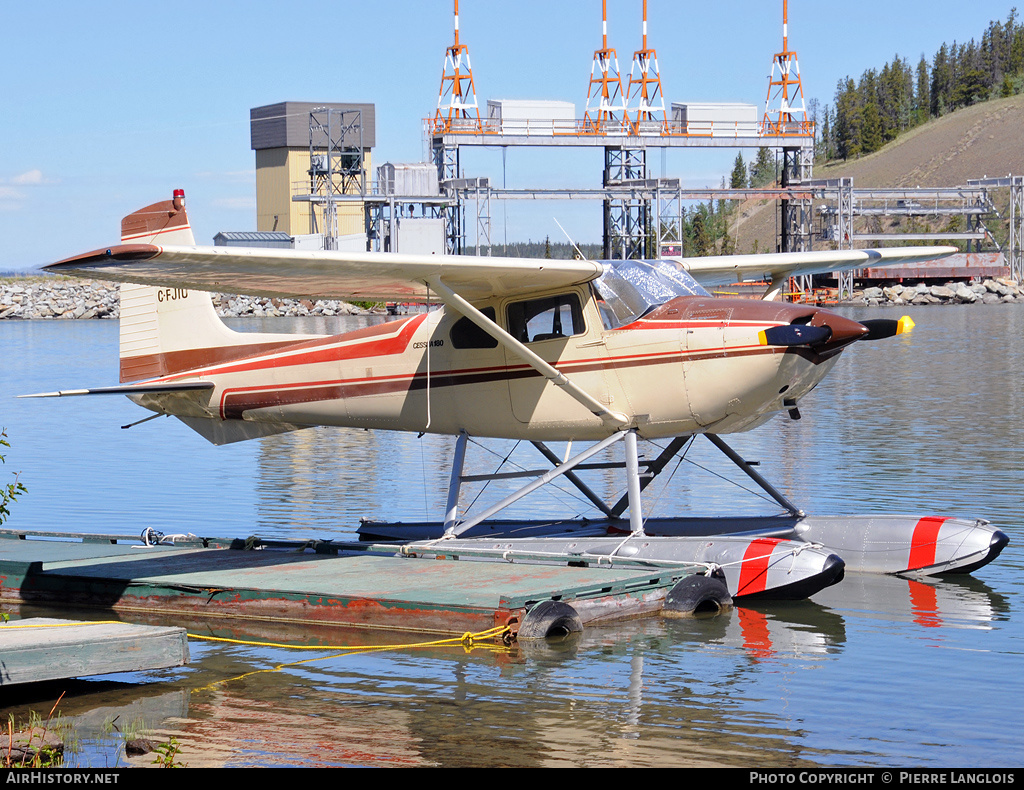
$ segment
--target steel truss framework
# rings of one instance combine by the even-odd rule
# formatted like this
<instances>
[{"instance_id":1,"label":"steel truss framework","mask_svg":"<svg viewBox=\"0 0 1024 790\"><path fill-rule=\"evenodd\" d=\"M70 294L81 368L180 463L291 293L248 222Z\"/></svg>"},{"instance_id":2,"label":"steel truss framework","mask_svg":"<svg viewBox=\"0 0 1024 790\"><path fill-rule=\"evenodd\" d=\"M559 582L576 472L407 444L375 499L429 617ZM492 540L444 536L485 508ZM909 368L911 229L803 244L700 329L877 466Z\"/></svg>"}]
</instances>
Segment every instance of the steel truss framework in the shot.
<instances>
[{"instance_id":1,"label":"steel truss framework","mask_svg":"<svg viewBox=\"0 0 1024 790\"><path fill-rule=\"evenodd\" d=\"M629 195L604 200L603 228L604 258L648 258L655 257L652 223L651 200ZM604 187L615 187L646 180L647 176L646 159L646 148L611 148L605 147Z\"/></svg>"},{"instance_id":2,"label":"steel truss framework","mask_svg":"<svg viewBox=\"0 0 1024 790\"><path fill-rule=\"evenodd\" d=\"M658 257L664 244L674 248L681 246L683 209L680 200L735 199L735 190L689 190L706 197L681 196L677 179L649 179L646 165L648 148L701 147L710 142L721 148L723 143L741 147L770 147L783 138L678 140L646 139L634 135L607 138L587 137L563 138L553 145L588 147L603 144L604 166L602 182L604 188L603 241L606 258ZM480 135L476 138L437 134L431 137L431 156L442 190L454 200L445 210L446 230L446 252L460 255L466 248L466 231L474 224L467 221L465 199L483 197L474 187L471 195L461 184L466 181L460 170L460 147L465 145L534 146L546 147L549 143L533 138L511 139L501 135ZM789 233L790 245L783 250L809 249L811 195L786 203L784 215L793 217L787 222L795 229ZM800 140L798 145L785 148L789 179L794 187L811 176L814 148ZM596 196L601 190L554 190L579 196ZM478 219L475 230L479 237L490 238L489 228ZM515 197L514 191L488 190L495 197ZM524 190L533 200L544 197L546 190ZM772 199L780 196L780 190L770 190ZM660 207L651 200L666 200ZM662 184L660 191L650 185ZM467 179L474 183L486 179ZM733 194L733 198L722 197L727 193Z\"/></svg>"},{"instance_id":3,"label":"steel truss framework","mask_svg":"<svg viewBox=\"0 0 1024 790\"><path fill-rule=\"evenodd\" d=\"M1024 250L1022 246L1022 197L1024 193L1024 177L1010 175L1004 178L970 180L963 186L940 188L887 189L855 189L852 179L805 181L804 186L823 193L827 202L819 210L820 216L826 223L818 238L842 249L854 249L868 243L883 241L911 242L918 241L967 241L968 251L976 251L986 239L1000 249L985 221L1002 219L994 201L992 191L1002 189L1009 189L1009 230L1006 257L1013 279L1020 281L1024 273ZM964 218L966 229L937 232L856 232L855 219L877 217L897 217ZM837 278L841 298L851 292L858 272L854 270L840 273Z\"/></svg>"},{"instance_id":4,"label":"steel truss framework","mask_svg":"<svg viewBox=\"0 0 1024 790\"><path fill-rule=\"evenodd\" d=\"M397 246L395 238L404 207L418 205L421 217L432 219L444 219L450 202L446 197L426 198L422 196L403 196L394 194L385 196L365 196L364 201L364 221L367 240L367 251L386 252L395 250Z\"/></svg>"},{"instance_id":5,"label":"steel truss framework","mask_svg":"<svg viewBox=\"0 0 1024 790\"><path fill-rule=\"evenodd\" d=\"M563 476L598 510L609 519L618 519L628 508L630 533L643 536L644 522L642 493L679 453L694 439L694 435L675 437L654 459L647 459L638 452L638 436L635 428L614 433L571 456L571 442L563 460L541 441L530 442L551 464L551 468L464 476L463 471L469 437L465 432L458 434L453 455L445 514L444 538L455 538L491 518L512 504ZM498 502L471 517L460 517L460 495L464 483L526 478L534 479ZM763 477L719 436L712 434L702 434L791 516L801 517L806 514ZM600 469L625 469L625 492L616 502L606 502L578 476L577 472ZM620 441L623 442L624 461L590 462L593 458Z\"/></svg>"},{"instance_id":6,"label":"steel truss framework","mask_svg":"<svg viewBox=\"0 0 1024 790\"><path fill-rule=\"evenodd\" d=\"M338 232L336 198L348 194L366 195L366 183L362 126L362 111L357 109L343 110L320 106L309 113L309 149L310 153L309 190L311 233L323 233L325 241L325 249L335 249ZM321 208L318 222L317 207Z\"/></svg>"},{"instance_id":7,"label":"steel truss framework","mask_svg":"<svg viewBox=\"0 0 1024 790\"><path fill-rule=\"evenodd\" d=\"M423 216L445 217L449 252L460 253L467 249L466 227L474 227L477 255L491 248L491 204L493 200L600 200L604 203L609 232L605 257L654 257L686 254L681 245L685 203L712 200L776 200L790 215L789 250L813 249L815 239L837 249L853 249L865 242L966 240L975 245L986 239L995 242L985 223L1001 217L992 200L993 190L1009 190L1009 230L1006 256L1013 279L1024 280L1024 177L1011 175L1004 178L972 180L962 187L902 189L855 189L852 179L823 180L789 177L785 188L749 189L682 189L678 179L623 178L643 171L644 157L635 150L623 148L608 151L607 172L620 178L607 178L607 186L601 189L494 189L486 178L462 179L449 177L443 184L446 193L435 198L368 195L302 195L293 199L317 203L364 202L367 234L373 249L381 249L396 204L422 204ZM967 228L963 231L932 233L856 233L855 219L876 216L965 217ZM816 234L811 233L809 215L816 200L819 204L817 212L825 227ZM840 288L851 292L856 272L843 272L839 277ZM799 148L800 156L786 159L806 174L809 165ZM464 215L471 205L474 215L471 224ZM801 277L800 289L810 289L810 282Z\"/></svg>"}]
</instances>

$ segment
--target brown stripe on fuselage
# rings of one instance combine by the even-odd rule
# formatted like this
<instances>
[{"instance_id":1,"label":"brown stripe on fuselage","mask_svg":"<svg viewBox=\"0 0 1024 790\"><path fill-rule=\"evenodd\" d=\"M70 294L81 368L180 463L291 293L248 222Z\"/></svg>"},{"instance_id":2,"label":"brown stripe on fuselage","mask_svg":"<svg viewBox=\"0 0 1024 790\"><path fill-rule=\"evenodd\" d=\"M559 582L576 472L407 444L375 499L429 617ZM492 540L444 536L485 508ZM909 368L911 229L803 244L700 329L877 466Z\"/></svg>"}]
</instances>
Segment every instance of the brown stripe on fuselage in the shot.
<instances>
[{"instance_id":1,"label":"brown stripe on fuselage","mask_svg":"<svg viewBox=\"0 0 1024 790\"><path fill-rule=\"evenodd\" d=\"M120 364L120 379L122 383L148 378L154 378L183 373L217 364L236 361L269 353L280 349L300 345L296 342L281 341L278 342L199 348L122 358Z\"/></svg>"},{"instance_id":2,"label":"brown stripe on fuselage","mask_svg":"<svg viewBox=\"0 0 1024 790\"><path fill-rule=\"evenodd\" d=\"M820 309L804 305L795 305L779 302L767 302L755 299L703 297L682 296L674 298L643 316L638 322L668 322L684 320L715 321L724 323L749 321L777 323L790 323L798 319L813 316Z\"/></svg>"},{"instance_id":3,"label":"brown stripe on fuselage","mask_svg":"<svg viewBox=\"0 0 1024 790\"><path fill-rule=\"evenodd\" d=\"M294 341L280 341L200 348L121 358L121 382L181 374L221 364L244 361L285 349L292 351L313 350L343 342L369 339L381 335L392 335L416 316L366 327L339 335L309 339L297 334ZM274 367L276 360L268 360L267 367ZM213 374L221 371L209 371Z\"/></svg>"},{"instance_id":4,"label":"brown stripe on fuselage","mask_svg":"<svg viewBox=\"0 0 1024 790\"><path fill-rule=\"evenodd\" d=\"M406 394L411 391L426 389L428 382L426 372L418 372L409 376L329 382L319 382L285 388L240 388L236 390L225 390L221 399L221 414L224 419L241 419L247 410L364 396L391 394ZM584 372L669 364L710 359L794 353L816 365L823 361L807 349L785 349L777 347L751 347L740 349L716 349L690 354L678 352L654 356L646 355L606 360L595 360L558 366L560 371L568 375ZM535 378L543 375L527 365L510 368L486 368L430 374L429 385L432 389Z\"/></svg>"}]
</instances>

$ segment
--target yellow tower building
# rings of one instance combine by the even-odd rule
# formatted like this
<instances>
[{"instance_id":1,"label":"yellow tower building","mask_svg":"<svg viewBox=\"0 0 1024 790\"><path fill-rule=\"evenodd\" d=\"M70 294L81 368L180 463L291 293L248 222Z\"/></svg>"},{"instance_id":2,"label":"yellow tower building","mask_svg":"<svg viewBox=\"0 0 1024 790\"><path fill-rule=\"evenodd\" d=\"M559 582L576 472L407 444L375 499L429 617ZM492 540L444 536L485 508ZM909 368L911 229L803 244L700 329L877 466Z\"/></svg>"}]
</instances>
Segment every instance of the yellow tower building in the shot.
<instances>
[{"instance_id":1,"label":"yellow tower building","mask_svg":"<svg viewBox=\"0 0 1024 790\"><path fill-rule=\"evenodd\" d=\"M366 194L371 170L371 150L375 143L375 106L371 104L292 102L283 102L250 109L251 145L256 155L257 231L282 231L294 236L312 233L339 236L364 232L363 202L335 202L336 214L328 205L330 196Z\"/></svg>"}]
</instances>

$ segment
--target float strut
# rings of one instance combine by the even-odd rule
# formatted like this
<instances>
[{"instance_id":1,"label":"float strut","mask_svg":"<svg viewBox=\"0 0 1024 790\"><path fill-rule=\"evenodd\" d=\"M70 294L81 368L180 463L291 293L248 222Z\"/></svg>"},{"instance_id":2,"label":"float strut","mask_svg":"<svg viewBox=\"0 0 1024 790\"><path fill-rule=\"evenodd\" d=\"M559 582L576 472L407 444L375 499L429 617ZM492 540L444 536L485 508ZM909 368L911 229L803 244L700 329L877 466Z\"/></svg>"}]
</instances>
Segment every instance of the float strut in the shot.
<instances>
[{"instance_id":1,"label":"float strut","mask_svg":"<svg viewBox=\"0 0 1024 790\"><path fill-rule=\"evenodd\" d=\"M550 470L536 479L478 515L450 528L445 530L444 537L449 538L457 537L467 530L489 518L533 491L547 484L628 435L621 432L616 432L594 445Z\"/></svg>"},{"instance_id":2,"label":"float strut","mask_svg":"<svg viewBox=\"0 0 1024 790\"><path fill-rule=\"evenodd\" d=\"M457 521L459 500L461 488L461 478L463 471L468 435L465 431L461 431L456 440L455 451L452 463L452 467L448 493L444 527L446 531L451 530Z\"/></svg>"},{"instance_id":3,"label":"float strut","mask_svg":"<svg viewBox=\"0 0 1024 790\"><path fill-rule=\"evenodd\" d=\"M606 516L615 518L616 516L604 501L593 492L591 488L584 483L573 471L567 471L565 476L594 506L603 512ZM548 461L557 467L562 461L548 447L541 442L537 441L531 441L534 446Z\"/></svg>"},{"instance_id":4,"label":"float strut","mask_svg":"<svg viewBox=\"0 0 1024 790\"><path fill-rule=\"evenodd\" d=\"M625 460L627 479L627 492L629 504L631 533L635 535L643 535L643 524L637 441L637 435L635 430L625 431Z\"/></svg>"},{"instance_id":5,"label":"float strut","mask_svg":"<svg viewBox=\"0 0 1024 790\"><path fill-rule=\"evenodd\" d=\"M647 472L640 476L640 488L641 492L662 472L669 461L682 450L693 437L691 434L686 436L676 437L655 460L646 462ZM609 515L617 518L624 512L629 503L628 490L612 508Z\"/></svg>"},{"instance_id":6,"label":"float strut","mask_svg":"<svg viewBox=\"0 0 1024 790\"><path fill-rule=\"evenodd\" d=\"M787 510L792 516L802 517L806 514L788 499L757 472L740 456L718 436L713 434L704 434L709 441L719 449L779 504Z\"/></svg>"}]
</instances>

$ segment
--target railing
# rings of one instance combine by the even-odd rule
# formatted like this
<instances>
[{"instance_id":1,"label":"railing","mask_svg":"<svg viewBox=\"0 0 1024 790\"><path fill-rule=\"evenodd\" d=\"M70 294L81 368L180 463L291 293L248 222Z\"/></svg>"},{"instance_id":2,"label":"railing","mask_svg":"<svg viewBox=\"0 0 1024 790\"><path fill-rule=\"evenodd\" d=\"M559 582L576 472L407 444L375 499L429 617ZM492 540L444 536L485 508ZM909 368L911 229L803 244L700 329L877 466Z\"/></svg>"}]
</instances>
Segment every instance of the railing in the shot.
<instances>
[{"instance_id":1,"label":"railing","mask_svg":"<svg viewBox=\"0 0 1024 790\"><path fill-rule=\"evenodd\" d=\"M814 123L806 121L784 123L748 121L711 121L645 120L616 119L599 121L588 119L544 119L444 118L425 118L424 125L430 135L458 135L537 136L553 137L566 136L622 136L748 139L762 137L788 137L811 138L814 134Z\"/></svg>"}]
</instances>

